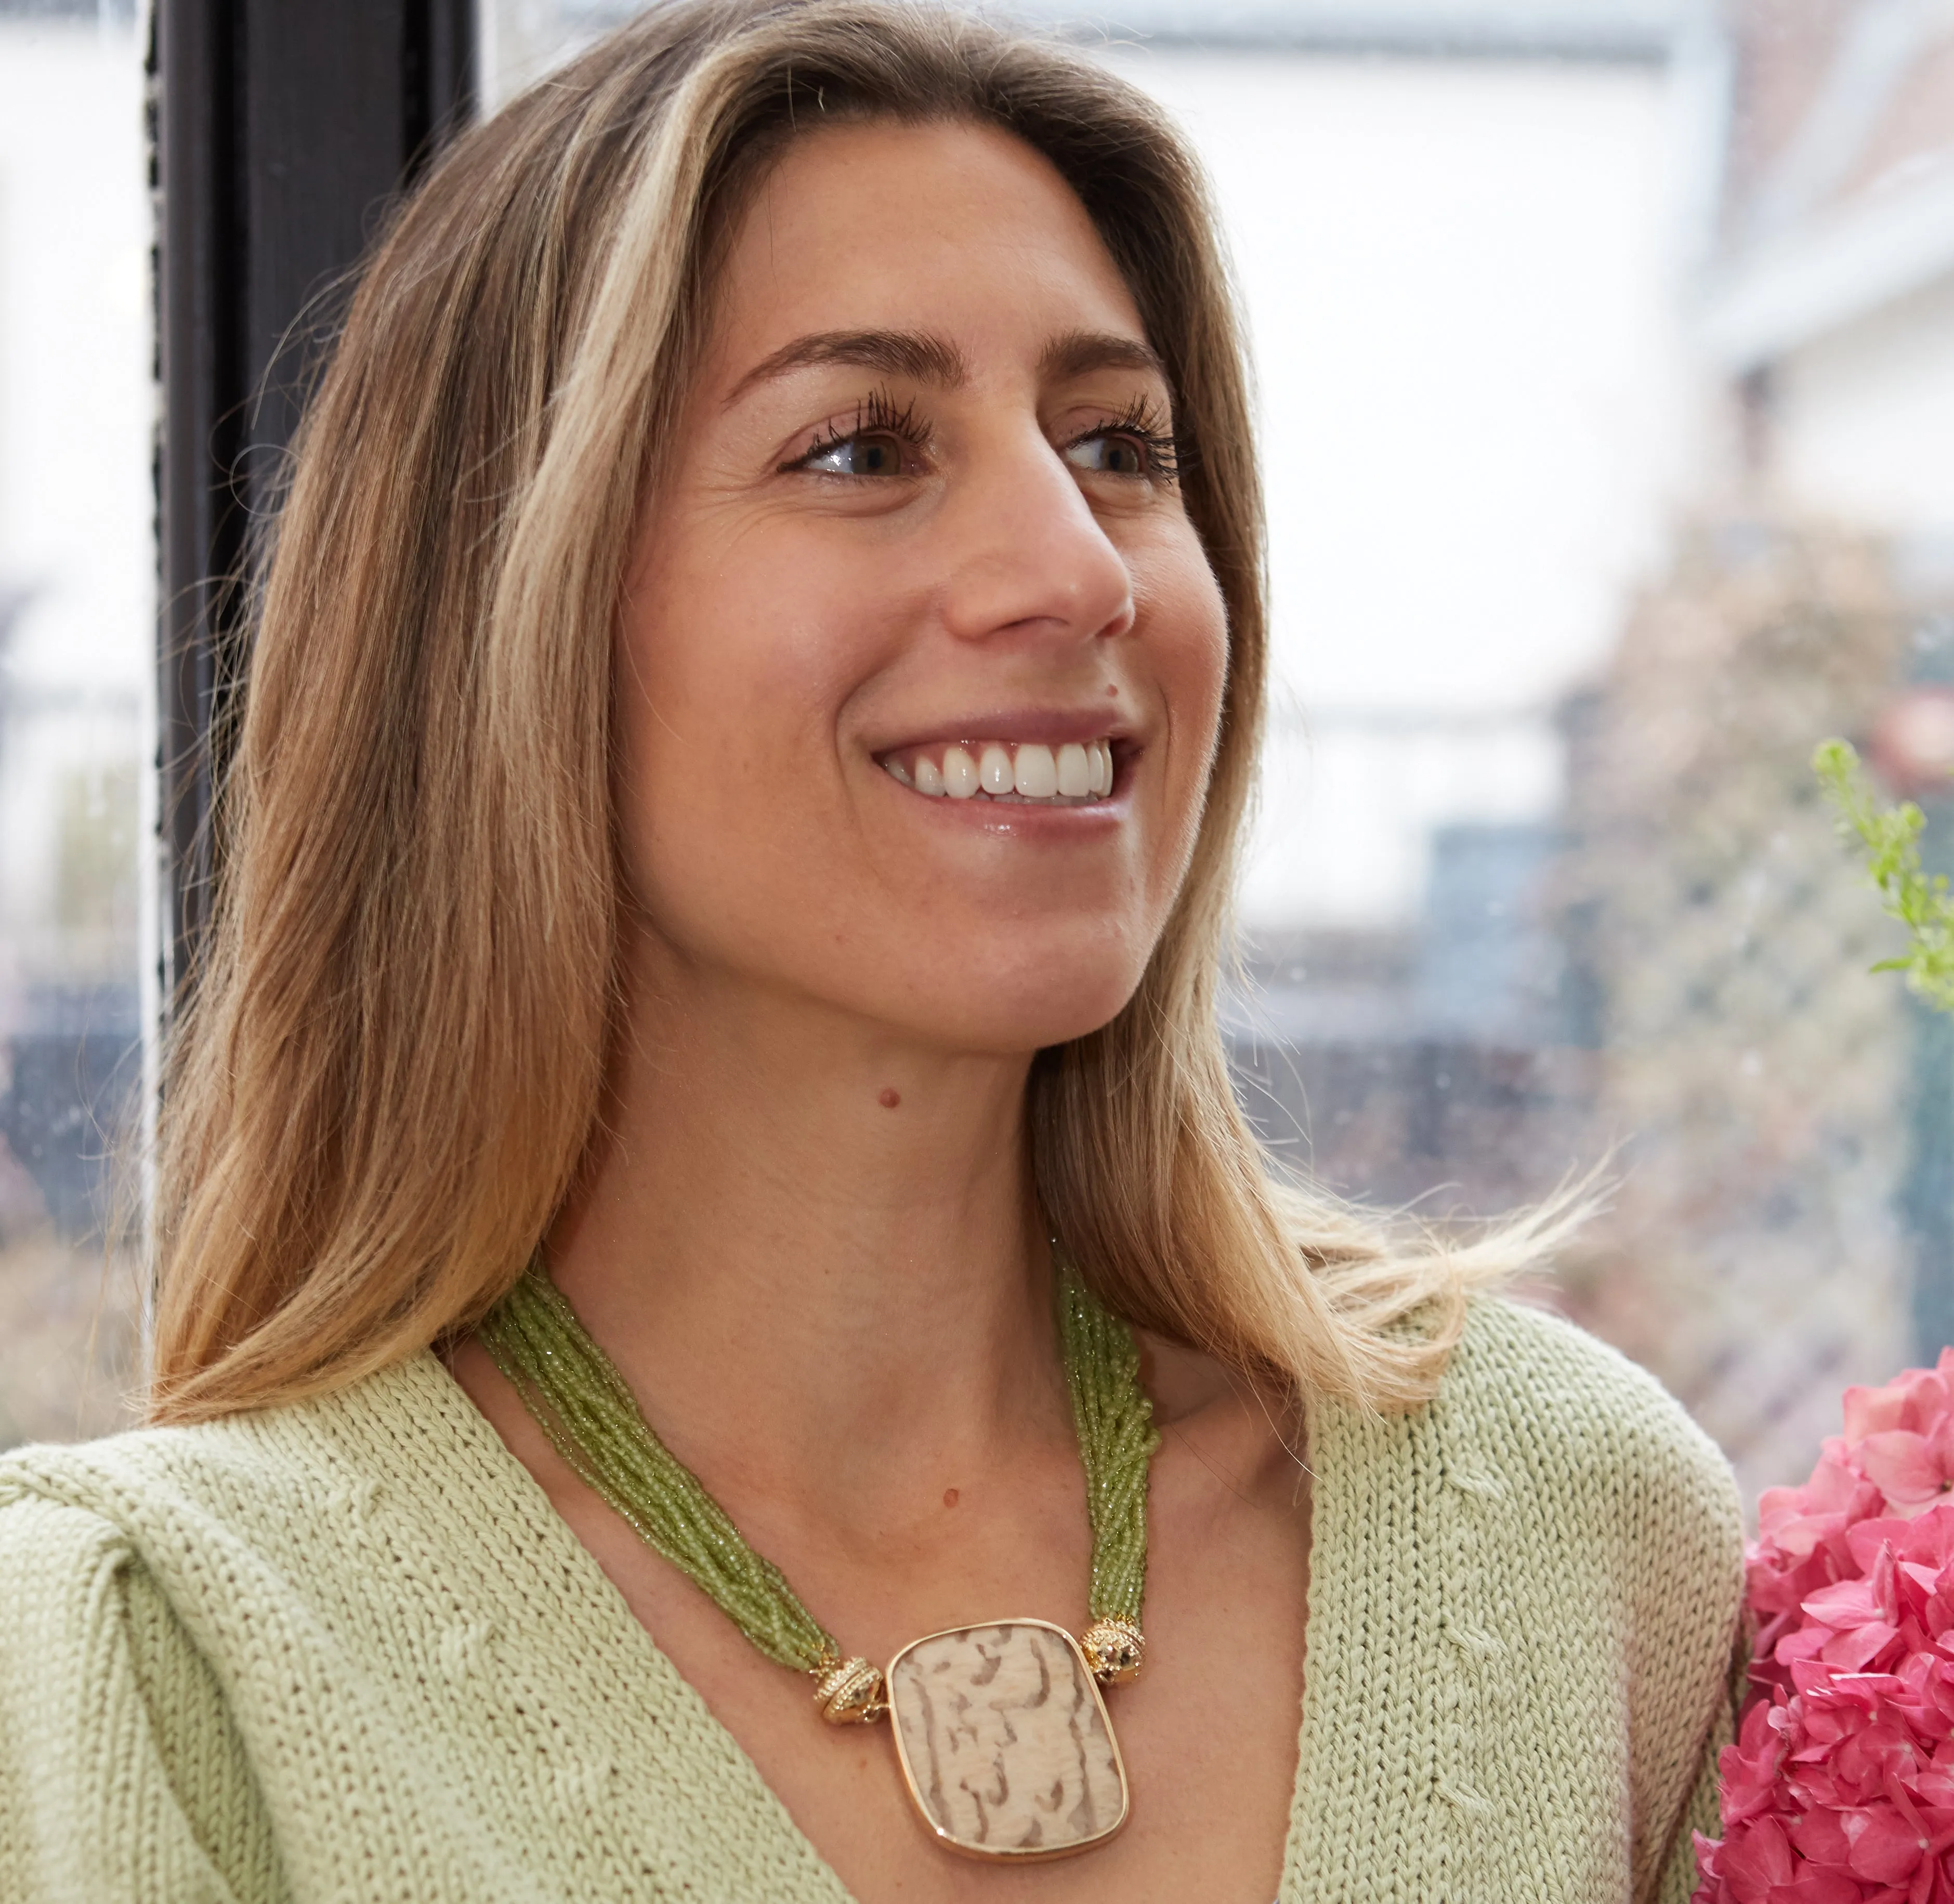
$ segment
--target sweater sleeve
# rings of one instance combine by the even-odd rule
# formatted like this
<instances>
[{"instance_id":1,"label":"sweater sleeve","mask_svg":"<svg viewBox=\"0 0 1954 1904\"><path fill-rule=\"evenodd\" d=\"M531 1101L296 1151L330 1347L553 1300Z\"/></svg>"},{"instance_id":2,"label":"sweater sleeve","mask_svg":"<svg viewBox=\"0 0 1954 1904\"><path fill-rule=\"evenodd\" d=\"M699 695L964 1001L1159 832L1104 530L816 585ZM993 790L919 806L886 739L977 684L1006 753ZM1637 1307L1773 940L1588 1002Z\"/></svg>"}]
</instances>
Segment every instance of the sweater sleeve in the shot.
<instances>
[{"instance_id":1,"label":"sweater sleeve","mask_svg":"<svg viewBox=\"0 0 1954 1904\"><path fill-rule=\"evenodd\" d=\"M1747 1630L1742 1635L1733 1658L1725 1690L1703 1745L1693 1785L1683 1807L1655 1894L1655 1904L1689 1904L1700 1882L1695 1847L1695 1833L1716 1840L1723 1836L1718 1764L1722 1749L1734 1740L1738 1706L1747 1683L1751 1638Z\"/></svg>"},{"instance_id":2,"label":"sweater sleeve","mask_svg":"<svg viewBox=\"0 0 1954 1904\"><path fill-rule=\"evenodd\" d=\"M265 1808L213 1673L119 1529L99 1515L27 1492L0 1495L0 1896L21 1904L278 1904L284 1896Z\"/></svg>"},{"instance_id":3,"label":"sweater sleeve","mask_svg":"<svg viewBox=\"0 0 1954 1904\"><path fill-rule=\"evenodd\" d=\"M1689 1904L1700 1883L1694 1836L1698 1831L1710 1838L1720 1835L1717 1760L1720 1743L1727 1741L1728 1730L1720 1726L1707 1745L1695 1787L1686 1804L1663 1868L1656 1896L1656 1904Z\"/></svg>"}]
</instances>

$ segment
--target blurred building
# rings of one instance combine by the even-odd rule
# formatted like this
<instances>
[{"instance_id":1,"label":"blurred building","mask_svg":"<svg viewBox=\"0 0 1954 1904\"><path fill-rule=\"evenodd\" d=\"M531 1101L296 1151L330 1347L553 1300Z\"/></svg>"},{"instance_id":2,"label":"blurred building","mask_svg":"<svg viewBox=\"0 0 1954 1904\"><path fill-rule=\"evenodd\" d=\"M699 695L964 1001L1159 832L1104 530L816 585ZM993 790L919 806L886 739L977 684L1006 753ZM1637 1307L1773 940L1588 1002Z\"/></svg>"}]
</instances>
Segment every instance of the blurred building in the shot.
<instances>
[{"instance_id":1,"label":"blurred building","mask_svg":"<svg viewBox=\"0 0 1954 1904\"><path fill-rule=\"evenodd\" d=\"M0 1441L112 1425L133 1347L133 1277L107 1243L114 1155L137 1101L142 1068L139 1003L146 774L155 752L148 712L155 642L153 436L156 406L149 313L150 217L142 46L132 5L0 0Z\"/></svg>"},{"instance_id":2,"label":"blurred building","mask_svg":"<svg viewBox=\"0 0 1954 1904\"><path fill-rule=\"evenodd\" d=\"M1693 461L1640 586L1619 590L1608 655L1594 658L1571 623L1561 631L1560 755L1550 822L1428 829L1422 902L1395 930L1263 935L1263 993L1236 1018L1252 1102L1332 1180L1393 1202L1449 1181L1436 1201L1484 1210L1543 1189L1575 1159L1613 1156L1620 1188L1561 1285L1561 1301L1663 1375L1726 1446L1751 1490L1800 1475L1837 1417L1839 1391L1954 1340L1954 1035L1868 969L1894 938L1817 802L1808 762L1816 740L1835 731L1864 740L1910 684L1954 678L1954 19L1930 5L1744 0L1677 20L1669 70L1686 80L1689 110L1671 123L1679 165L1672 322L1695 365ZM1930 856L1954 868L1954 803L1930 801Z\"/></svg>"},{"instance_id":3,"label":"blurred building","mask_svg":"<svg viewBox=\"0 0 1954 1904\"><path fill-rule=\"evenodd\" d=\"M1742 391L1749 460L1758 484L1805 512L1863 523L1899 539L1946 545L1954 536L1954 21L1932 0L1747 0L1730 14L1726 136L1716 261L1704 286L1702 335L1712 360Z\"/></svg>"},{"instance_id":4,"label":"blurred building","mask_svg":"<svg viewBox=\"0 0 1954 1904\"><path fill-rule=\"evenodd\" d=\"M1683 534L1668 573L1634 613L1596 701L1594 744L1576 768L1573 814L1607 1022L1597 1115L1632 1160L1619 1205L1588 1266L1594 1318L1668 1376L1757 1485L1795 1475L1836 1419L1836 1392L1954 1340L1954 1037L1868 967L1895 938L1843 856L1829 858L1805 762L1824 732L1866 740L1897 697L1954 671L1954 16L1914 0L1749 0L1728 13L1715 241L1698 291L1703 351L1728 394L1733 448L1723 514ZM1954 803L1930 800L1929 857L1954 866Z\"/></svg>"}]
</instances>

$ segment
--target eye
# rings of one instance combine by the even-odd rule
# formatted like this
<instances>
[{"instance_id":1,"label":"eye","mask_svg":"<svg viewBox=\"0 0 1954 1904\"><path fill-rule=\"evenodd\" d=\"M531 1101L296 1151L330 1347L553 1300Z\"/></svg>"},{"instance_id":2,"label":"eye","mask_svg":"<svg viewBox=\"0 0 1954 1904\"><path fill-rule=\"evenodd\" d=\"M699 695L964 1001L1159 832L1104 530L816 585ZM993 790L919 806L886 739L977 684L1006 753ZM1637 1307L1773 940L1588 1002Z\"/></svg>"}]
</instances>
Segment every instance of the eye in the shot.
<instances>
[{"instance_id":1,"label":"eye","mask_svg":"<svg viewBox=\"0 0 1954 1904\"><path fill-rule=\"evenodd\" d=\"M925 448L930 440L931 426L912 403L898 404L889 393L878 389L858 403L853 419L845 426L837 421L825 426L803 454L781 466L781 473L806 473L843 479L888 479L919 474L926 463Z\"/></svg>"},{"instance_id":2,"label":"eye","mask_svg":"<svg viewBox=\"0 0 1954 1904\"><path fill-rule=\"evenodd\" d=\"M1143 395L1117 416L1102 420L1062 446L1060 453L1072 468L1085 473L1170 486L1176 481L1180 467L1176 443L1166 416Z\"/></svg>"},{"instance_id":3,"label":"eye","mask_svg":"<svg viewBox=\"0 0 1954 1904\"><path fill-rule=\"evenodd\" d=\"M891 432L863 431L817 447L793 467L818 473L848 477L885 477L906 474L909 445Z\"/></svg>"},{"instance_id":4,"label":"eye","mask_svg":"<svg viewBox=\"0 0 1954 1904\"><path fill-rule=\"evenodd\" d=\"M1066 447L1063 454L1073 467L1098 473L1107 473L1128 478L1145 477L1155 473L1148 445L1129 434L1104 432L1080 438Z\"/></svg>"}]
</instances>

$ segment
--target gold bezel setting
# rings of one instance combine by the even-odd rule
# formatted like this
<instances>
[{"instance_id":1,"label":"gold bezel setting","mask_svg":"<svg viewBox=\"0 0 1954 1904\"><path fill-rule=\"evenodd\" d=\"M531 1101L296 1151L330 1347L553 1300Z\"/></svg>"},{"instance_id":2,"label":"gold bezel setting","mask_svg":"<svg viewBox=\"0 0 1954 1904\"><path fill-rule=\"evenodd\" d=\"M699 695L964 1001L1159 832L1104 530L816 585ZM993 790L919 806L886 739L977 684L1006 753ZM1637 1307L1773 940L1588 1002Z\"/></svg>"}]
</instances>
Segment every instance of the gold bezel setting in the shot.
<instances>
[{"instance_id":1,"label":"gold bezel setting","mask_svg":"<svg viewBox=\"0 0 1954 1904\"><path fill-rule=\"evenodd\" d=\"M943 1848L979 1861L1023 1864L1048 1862L1079 1854L1104 1845L1123 1827L1131 1811L1130 1789L1116 1733L1092 1667L1073 1634L1053 1623L1036 1618L1021 1617L970 1623L921 1636L901 1648L891 1659L882 1676L883 1693L903 1780L919 1819L933 1839ZM1075 1662L1078 1681L1097 1714L1119 1786L1119 1809L1113 1822L1091 1835L1061 1846L986 1845L958 1835L938 1822L919 1784L902 1723L896 1674L906 1656L934 1642L994 1629L1033 1629L1057 1636Z\"/></svg>"}]
</instances>

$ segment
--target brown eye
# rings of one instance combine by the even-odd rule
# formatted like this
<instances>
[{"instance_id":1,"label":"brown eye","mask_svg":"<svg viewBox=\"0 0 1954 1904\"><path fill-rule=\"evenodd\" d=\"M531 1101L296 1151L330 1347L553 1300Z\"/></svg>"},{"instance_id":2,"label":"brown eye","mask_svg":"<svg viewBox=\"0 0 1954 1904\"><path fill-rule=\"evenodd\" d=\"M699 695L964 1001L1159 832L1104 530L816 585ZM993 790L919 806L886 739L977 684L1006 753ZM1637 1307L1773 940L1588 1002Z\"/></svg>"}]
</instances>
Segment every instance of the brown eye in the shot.
<instances>
[{"instance_id":1,"label":"brown eye","mask_svg":"<svg viewBox=\"0 0 1954 1904\"><path fill-rule=\"evenodd\" d=\"M1131 436L1110 432L1085 437L1067 447L1066 459L1076 468L1097 473L1107 473L1124 477L1143 477L1151 473L1151 460L1145 447Z\"/></svg>"},{"instance_id":2,"label":"brown eye","mask_svg":"<svg viewBox=\"0 0 1954 1904\"><path fill-rule=\"evenodd\" d=\"M822 447L803 460L799 467L817 473L855 477L887 477L905 473L905 445L900 438L890 432L863 432Z\"/></svg>"}]
</instances>

